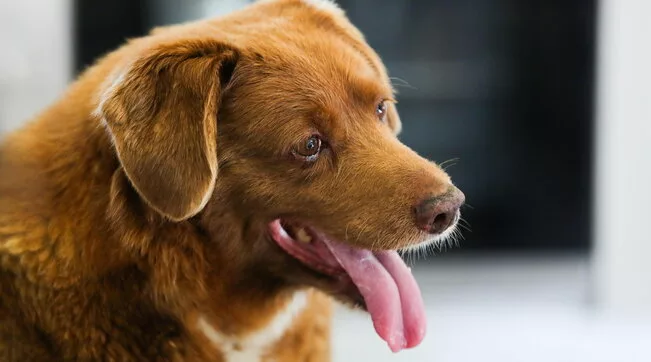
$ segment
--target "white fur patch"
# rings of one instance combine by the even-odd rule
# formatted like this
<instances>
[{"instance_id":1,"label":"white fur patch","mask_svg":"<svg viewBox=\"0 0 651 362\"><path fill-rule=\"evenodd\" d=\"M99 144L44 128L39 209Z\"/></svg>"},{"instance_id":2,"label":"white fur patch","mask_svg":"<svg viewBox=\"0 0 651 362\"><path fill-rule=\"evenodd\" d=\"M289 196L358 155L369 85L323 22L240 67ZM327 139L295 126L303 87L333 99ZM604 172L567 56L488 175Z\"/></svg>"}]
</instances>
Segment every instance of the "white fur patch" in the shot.
<instances>
[{"instance_id":1,"label":"white fur patch","mask_svg":"<svg viewBox=\"0 0 651 362\"><path fill-rule=\"evenodd\" d=\"M310 6L319 10L327 12L338 15L343 15L343 10L332 0L301 0L306 4Z\"/></svg>"},{"instance_id":2,"label":"white fur patch","mask_svg":"<svg viewBox=\"0 0 651 362\"><path fill-rule=\"evenodd\" d=\"M279 339L291 325L294 319L304 308L307 302L307 294L304 292L296 292L289 304L273 318L267 326L261 329L243 337L235 337L222 334L201 316L198 321L198 327L204 334L223 354L225 362L260 362L271 345ZM239 346L238 351L234 347Z\"/></svg>"}]
</instances>

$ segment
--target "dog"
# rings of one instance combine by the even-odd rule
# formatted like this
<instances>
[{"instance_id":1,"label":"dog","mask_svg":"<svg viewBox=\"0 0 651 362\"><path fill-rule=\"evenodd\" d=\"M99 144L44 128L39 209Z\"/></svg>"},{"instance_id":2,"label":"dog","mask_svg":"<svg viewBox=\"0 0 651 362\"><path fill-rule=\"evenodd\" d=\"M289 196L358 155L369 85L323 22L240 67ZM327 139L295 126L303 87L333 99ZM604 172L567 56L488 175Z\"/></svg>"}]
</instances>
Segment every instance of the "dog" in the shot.
<instances>
[{"instance_id":1,"label":"dog","mask_svg":"<svg viewBox=\"0 0 651 362\"><path fill-rule=\"evenodd\" d=\"M0 149L0 361L222 361L226 362L299 361L330 361L330 322L333 299L370 312L377 333L394 352L420 344L426 331L423 303L418 286L398 252L438 243L454 234L464 196L440 167L418 155L396 138L401 126L391 82L380 59L338 6L326 0L266 0L219 18L158 28L104 56L84 72L54 104L4 140Z\"/></svg>"}]
</instances>

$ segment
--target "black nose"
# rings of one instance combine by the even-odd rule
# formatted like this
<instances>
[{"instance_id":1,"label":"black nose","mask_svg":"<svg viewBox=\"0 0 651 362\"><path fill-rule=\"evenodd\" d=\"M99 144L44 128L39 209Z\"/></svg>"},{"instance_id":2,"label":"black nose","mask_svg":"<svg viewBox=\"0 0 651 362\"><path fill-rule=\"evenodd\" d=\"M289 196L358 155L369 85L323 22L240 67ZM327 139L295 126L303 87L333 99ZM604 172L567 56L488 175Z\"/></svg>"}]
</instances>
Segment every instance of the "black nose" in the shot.
<instances>
[{"instance_id":1,"label":"black nose","mask_svg":"<svg viewBox=\"0 0 651 362\"><path fill-rule=\"evenodd\" d=\"M454 222L459 209L465 203L465 196L460 190L455 187L451 187L451 189L443 195L426 199L415 206L414 210L417 228L432 234L440 234L451 226Z\"/></svg>"}]
</instances>

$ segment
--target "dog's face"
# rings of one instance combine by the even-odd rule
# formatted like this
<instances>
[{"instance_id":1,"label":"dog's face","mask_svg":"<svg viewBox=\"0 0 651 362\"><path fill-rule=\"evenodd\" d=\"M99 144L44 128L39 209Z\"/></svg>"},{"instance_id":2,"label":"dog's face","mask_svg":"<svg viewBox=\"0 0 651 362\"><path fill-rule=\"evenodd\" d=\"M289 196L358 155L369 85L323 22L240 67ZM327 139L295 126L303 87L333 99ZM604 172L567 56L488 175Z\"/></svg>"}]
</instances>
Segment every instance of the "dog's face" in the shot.
<instances>
[{"instance_id":1,"label":"dog's face","mask_svg":"<svg viewBox=\"0 0 651 362\"><path fill-rule=\"evenodd\" d=\"M416 245L440 236L445 230L431 233L418 226L414 209L425 200L458 195L448 176L436 165L420 157L398 140L395 135L400 123L393 99L394 95L382 71L375 69L358 53L333 40L324 44L303 45L303 59L289 55L275 59L262 59L236 70L230 93L224 99L218 123L219 172L216 193L231 192L230 198L237 201L242 218L262 219L267 222L279 218L287 225L314 228L334 238L362 248L375 249L397 249ZM369 58L376 55L365 49Z\"/></svg>"},{"instance_id":2,"label":"dog's face","mask_svg":"<svg viewBox=\"0 0 651 362\"><path fill-rule=\"evenodd\" d=\"M341 14L324 13L293 0L282 4L260 4L256 10L272 18L279 28L252 23L247 27L230 25L234 30L228 42L210 36L209 27L171 28L157 33L161 40L155 40L108 89L100 107L114 141L124 172L143 199L155 210L178 223L196 215L219 254L228 249L237 262L254 264L255 269L275 275L291 284L316 286L340 298L366 307L372 313L379 333L396 349L417 344L425 331L413 316L401 315L399 320L374 315L392 309L370 294L380 294L384 300L397 295L405 305L414 293L412 283L389 250L415 248L450 236L456 224L464 197L441 168L417 155L396 138L401 126L390 81L378 56ZM369 291L364 272L378 283L389 277L398 291ZM242 240L221 240L225 215ZM397 322L406 329L393 336ZM375 259L361 271L354 268ZM284 17L275 17L282 5ZM252 9L241 17L256 15Z\"/></svg>"}]
</instances>

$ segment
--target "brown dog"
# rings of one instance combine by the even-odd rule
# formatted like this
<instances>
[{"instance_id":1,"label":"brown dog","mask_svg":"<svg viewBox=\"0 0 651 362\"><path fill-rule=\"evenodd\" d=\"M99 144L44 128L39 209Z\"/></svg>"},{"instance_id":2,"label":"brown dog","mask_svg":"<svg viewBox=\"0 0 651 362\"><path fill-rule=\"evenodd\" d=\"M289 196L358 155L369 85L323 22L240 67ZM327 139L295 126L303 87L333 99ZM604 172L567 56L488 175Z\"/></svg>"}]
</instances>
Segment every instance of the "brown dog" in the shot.
<instances>
[{"instance_id":1,"label":"brown dog","mask_svg":"<svg viewBox=\"0 0 651 362\"><path fill-rule=\"evenodd\" d=\"M397 140L400 124L388 76L379 58L335 5L326 1L282 0L261 2L225 17L155 30L109 54L79 78L56 104L3 142L0 157L0 361L329 361L330 295L370 311L377 332L395 352L419 344L425 332L422 300L415 281L395 250L422 246L448 237L455 228L463 195L438 166L425 160Z\"/></svg>"}]
</instances>

